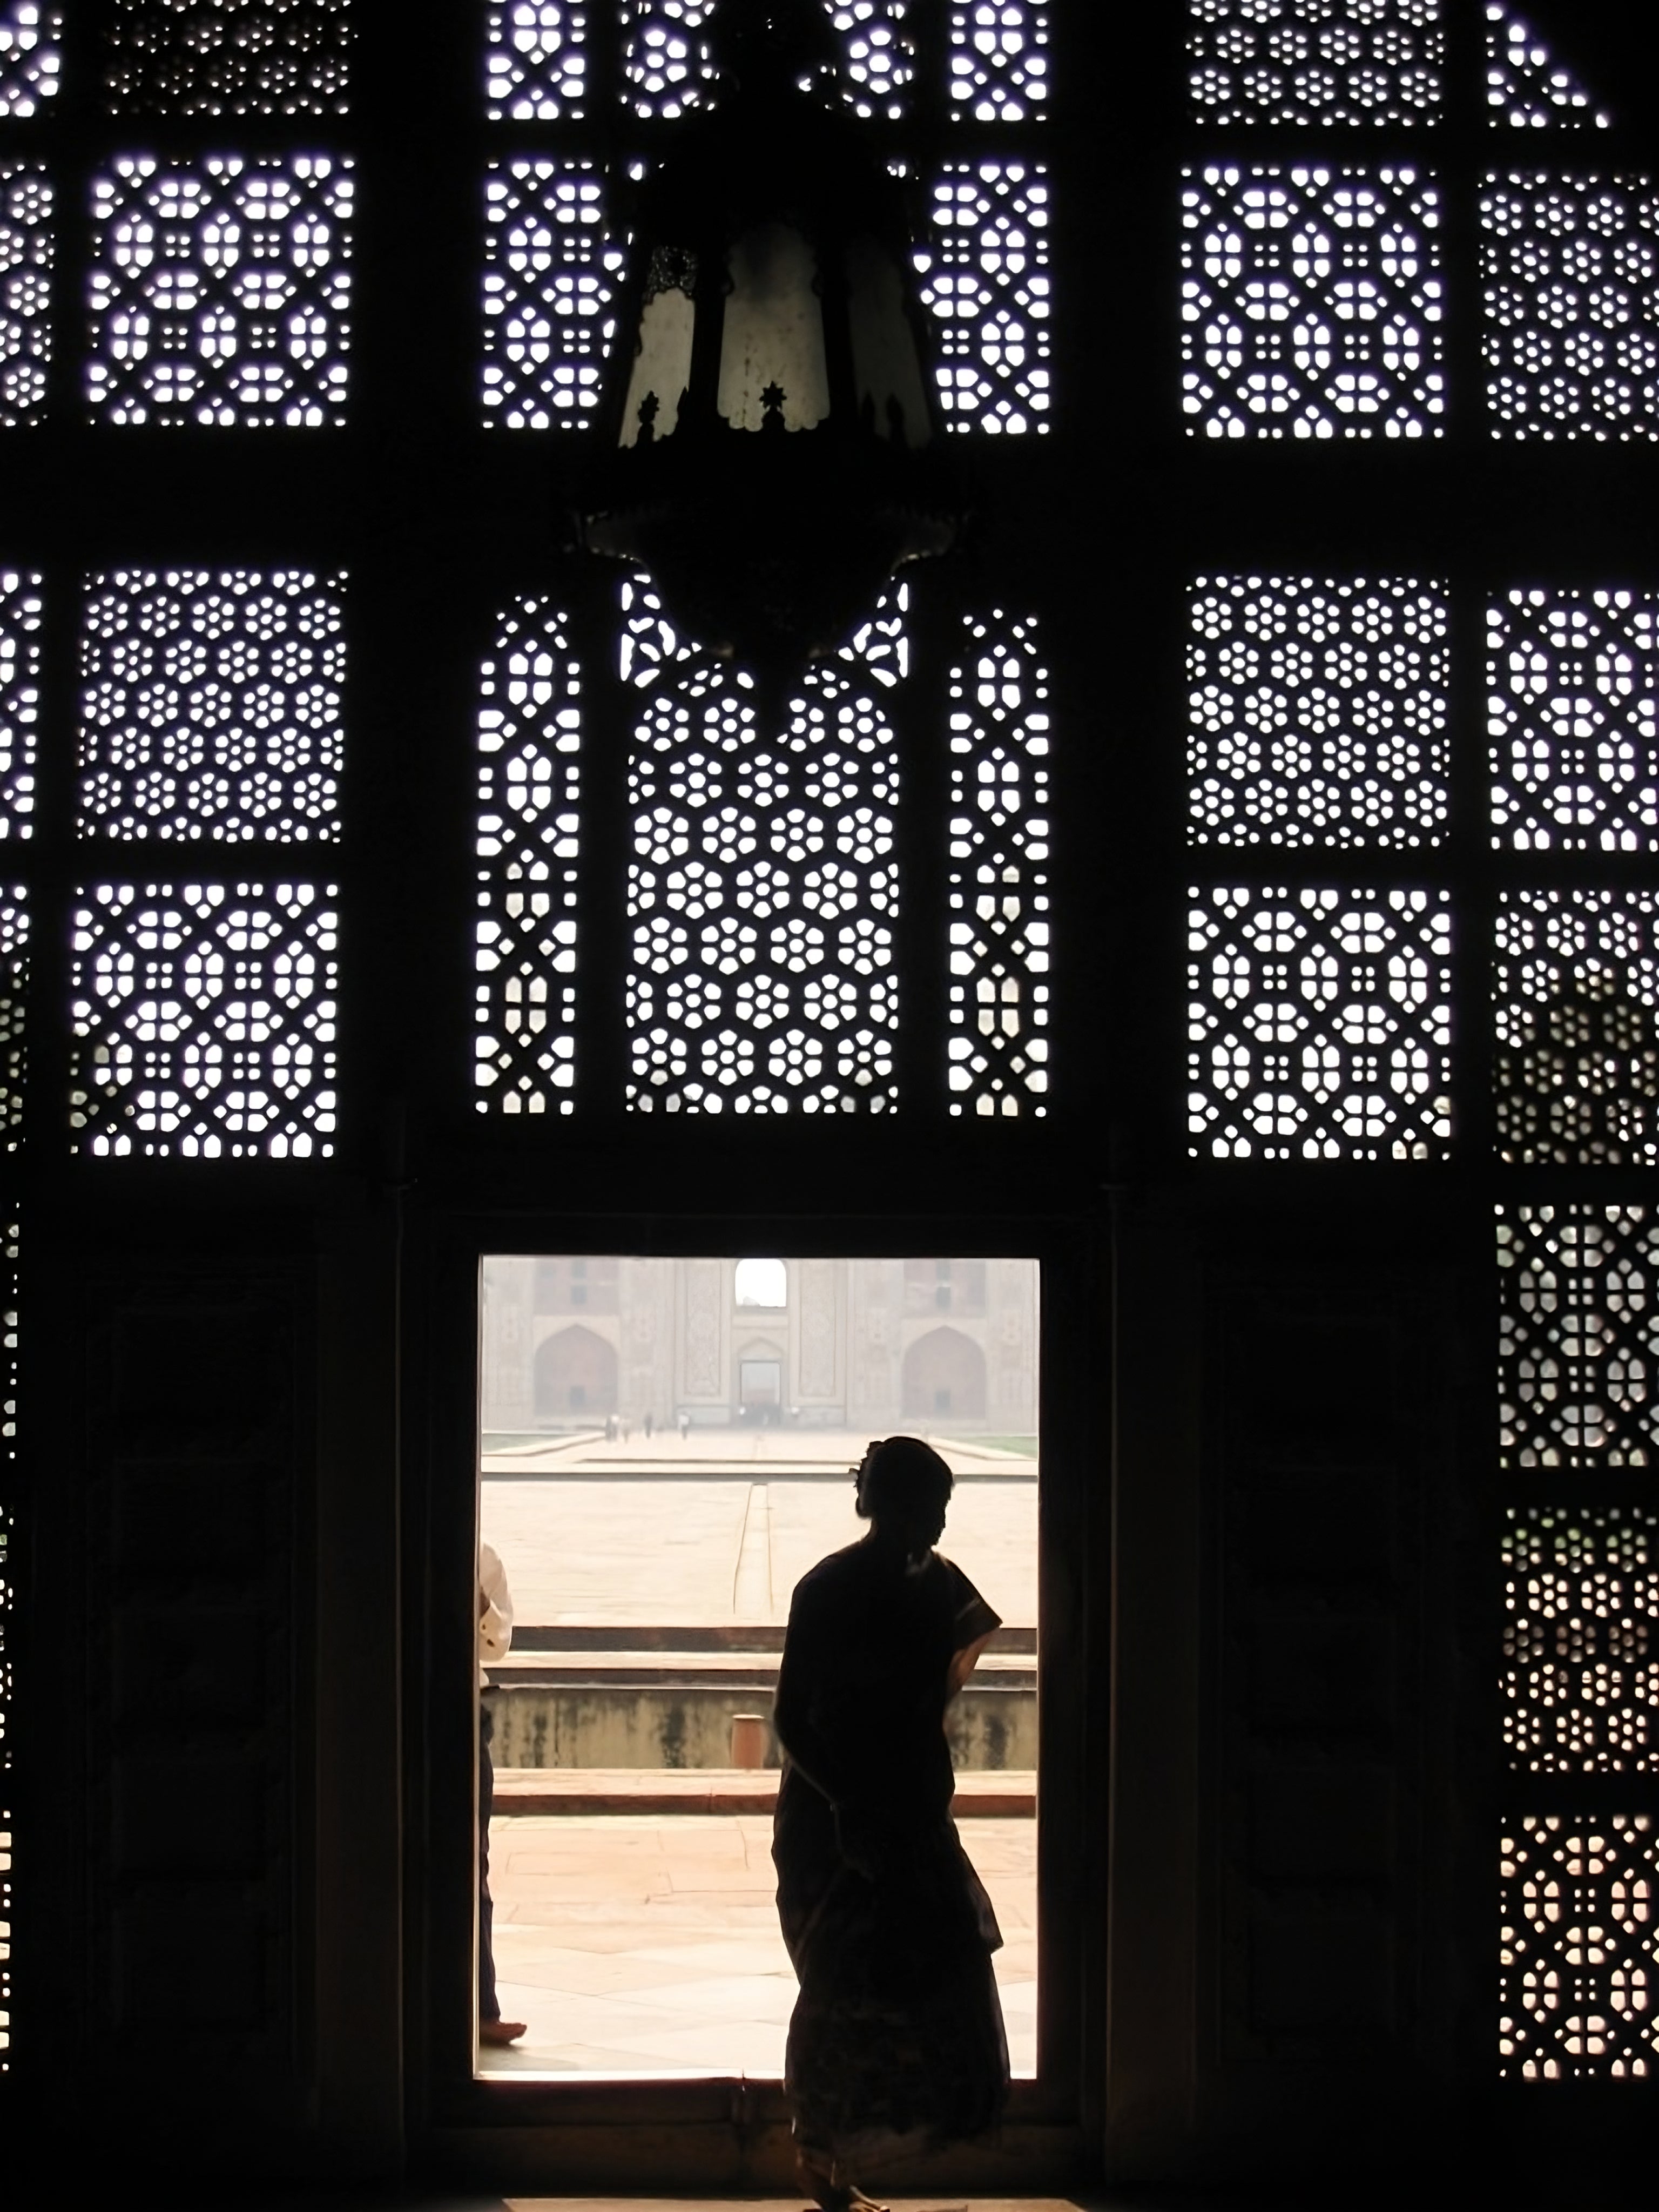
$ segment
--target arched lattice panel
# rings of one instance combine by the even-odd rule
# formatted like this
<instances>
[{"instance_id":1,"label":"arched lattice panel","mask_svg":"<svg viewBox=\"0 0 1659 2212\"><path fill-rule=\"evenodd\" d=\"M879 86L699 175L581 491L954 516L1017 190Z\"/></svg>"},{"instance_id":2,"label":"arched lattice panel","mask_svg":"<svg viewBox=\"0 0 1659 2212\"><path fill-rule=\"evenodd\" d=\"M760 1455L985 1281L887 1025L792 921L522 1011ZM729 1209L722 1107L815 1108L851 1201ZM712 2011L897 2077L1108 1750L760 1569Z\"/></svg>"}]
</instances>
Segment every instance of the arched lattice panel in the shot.
<instances>
[{"instance_id":1,"label":"arched lattice panel","mask_svg":"<svg viewBox=\"0 0 1659 2212\"><path fill-rule=\"evenodd\" d=\"M641 1111L876 1112L893 1106L898 1004L893 938L900 894L896 817L899 784L897 744L879 695L900 678L905 661L902 591L845 653L807 678L781 732L768 732L747 682L693 654L683 654L646 593L632 598L626 665L635 682L654 683L638 720L629 769L634 845L629 874L630 1105Z\"/></svg>"},{"instance_id":2,"label":"arched lattice panel","mask_svg":"<svg viewBox=\"0 0 1659 2212\"><path fill-rule=\"evenodd\" d=\"M525 600L503 620L481 677L478 720L477 915L476 940L475 1102L479 1111L518 1114L570 1113L574 1104L578 872L582 796L581 674L562 611L548 602Z\"/></svg>"}]
</instances>

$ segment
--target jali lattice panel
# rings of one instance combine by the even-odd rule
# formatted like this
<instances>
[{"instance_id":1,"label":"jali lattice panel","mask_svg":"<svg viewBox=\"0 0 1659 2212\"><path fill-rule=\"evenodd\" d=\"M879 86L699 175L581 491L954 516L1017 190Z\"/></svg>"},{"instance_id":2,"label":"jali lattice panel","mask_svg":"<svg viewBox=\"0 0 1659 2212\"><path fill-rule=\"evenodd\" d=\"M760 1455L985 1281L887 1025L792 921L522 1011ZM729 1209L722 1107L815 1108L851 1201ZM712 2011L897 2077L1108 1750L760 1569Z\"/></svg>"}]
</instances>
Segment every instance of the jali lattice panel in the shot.
<instances>
[{"instance_id":1,"label":"jali lattice panel","mask_svg":"<svg viewBox=\"0 0 1659 2212\"><path fill-rule=\"evenodd\" d=\"M0 117L28 118L58 93L59 81L63 18L60 11L40 6L38 0L0 0Z\"/></svg>"},{"instance_id":2,"label":"jali lattice panel","mask_svg":"<svg viewBox=\"0 0 1659 2212\"><path fill-rule=\"evenodd\" d=\"M307 427L343 423L347 394L352 184L349 162L323 155L223 156L166 164L149 155L118 156L93 179L91 333L87 391L94 419L115 423Z\"/></svg>"},{"instance_id":3,"label":"jali lattice panel","mask_svg":"<svg viewBox=\"0 0 1659 2212\"><path fill-rule=\"evenodd\" d=\"M1433 118L1440 102L1443 45L1440 0L1189 0L1190 94L1200 120L1224 125L1408 125Z\"/></svg>"},{"instance_id":4,"label":"jali lattice panel","mask_svg":"<svg viewBox=\"0 0 1659 2212\"><path fill-rule=\"evenodd\" d=\"M1571 128L1590 124L1606 128L1612 118L1598 108L1571 71L1556 64L1548 49L1522 17L1495 0L1487 0L1487 101L1492 119L1516 128Z\"/></svg>"},{"instance_id":5,"label":"jali lattice panel","mask_svg":"<svg viewBox=\"0 0 1659 2212\"><path fill-rule=\"evenodd\" d=\"M845 96L855 112L864 116L902 117L913 73L912 53L904 36L908 0L832 0L830 16L841 38L841 75Z\"/></svg>"},{"instance_id":6,"label":"jali lattice panel","mask_svg":"<svg viewBox=\"0 0 1659 2212\"><path fill-rule=\"evenodd\" d=\"M954 119L1001 123L1041 119L1045 112L1048 85L1047 9L1027 0L951 0L949 72L951 111Z\"/></svg>"},{"instance_id":7,"label":"jali lattice panel","mask_svg":"<svg viewBox=\"0 0 1659 2212\"><path fill-rule=\"evenodd\" d=\"M1659 1463L1659 1218L1646 1206L1561 1203L1500 1206L1497 1219L1499 1308L1499 1463L1506 1468L1563 1467L1579 1470L1620 1469Z\"/></svg>"},{"instance_id":8,"label":"jali lattice panel","mask_svg":"<svg viewBox=\"0 0 1659 2212\"><path fill-rule=\"evenodd\" d=\"M1496 926L1494 1088L1498 1144L1503 1158L1527 1165L1659 1165L1659 902L1650 891L1523 890L1502 894Z\"/></svg>"},{"instance_id":9,"label":"jali lattice panel","mask_svg":"<svg viewBox=\"0 0 1659 2212\"><path fill-rule=\"evenodd\" d=\"M1016 160L948 165L934 185L933 210L936 248L921 293L938 328L940 400L950 428L1009 434L1046 430L1050 388L1048 320L1050 301L1047 240L1048 187L1042 166Z\"/></svg>"},{"instance_id":10,"label":"jali lattice panel","mask_svg":"<svg viewBox=\"0 0 1659 2212\"><path fill-rule=\"evenodd\" d=\"M476 942L475 1083L479 1112L569 1113L574 1107L577 869L580 840L581 714L580 671L558 609L527 600L504 620L482 675L479 714L478 915Z\"/></svg>"},{"instance_id":11,"label":"jali lattice panel","mask_svg":"<svg viewBox=\"0 0 1659 2212\"><path fill-rule=\"evenodd\" d=\"M1659 1853L1650 1815L1612 1814L1599 1819L1529 1814L1506 1824L1500 1843L1501 1917L1500 2071L1508 2077L1531 2080L1641 2078L1649 2075L1659 2054L1659 1934L1654 1914Z\"/></svg>"},{"instance_id":12,"label":"jali lattice panel","mask_svg":"<svg viewBox=\"0 0 1659 2212\"><path fill-rule=\"evenodd\" d=\"M71 1006L74 1036L71 1121L81 1152L106 1156L321 1158L331 1154L336 1121L336 915L331 885L236 883L160 885L101 884L82 892L72 918Z\"/></svg>"},{"instance_id":13,"label":"jali lattice panel","mask_svg":"<svg viewBox=\"0 0 1659 2212\"><path fill-rule=\"evenodd\" d=\"M40 574L0 568L0 839L27 839L31 833L34 797L34 762L39 705L40 630L42 611Z\"/></svg>"},{"instance_id":14,"label":"jali lattice panel","mask_svg":"<svg viewBox=\"0 0 1659 2212\"><path fill-rule=\"evenodd\" d=\"M1518 850L1651 851L1659 846L1659 598L1627 590L1551 591L1514 589L1487 610L1488 726L1492 735L1493 843Z\"/></svg>"},{"instance_id":15,"label":"jali lattice panel","mask_svg":"<svg viewBox=\"0 0 1659 2212\"><path fill-rule=\"evenodd\" d=\"M111 107L118 112L167 115L319 116L346 113L351 27L348 0L114 0L107 34L110 51L106 80Z\"/></svg>"},{"instance_id":16,"label":"jali lattice panel","mask_svg":"<svg viewBox=\"0 0 1659 2212\"><path fill-rule=\"evenodd\" d=\"M52 256L52 189L43 167L34 164L0 162L0 428L30 423L41 420L51 355L50 286Z\"/></svg>"},{"instance_id":17,"label":"jali lattice panel","mask_svg":"<svg viewBox=\"0 0 1659 2212\"><path fill-rule=\"evenodd\" d=\"M337 838L344 671L342 579L295 571L114 571L88 579L82 619L80 830L121 838L210 837L220 842L275 836L295 842Z\"/></svg>"},{"instance_id":18,"label":"jali lattice panel","mask_svg":"<svg viewBox=\"0 0 1659 2212\"><path fill-rule=\"evenodd\" d=\"M1439 843L1448 810L1448 610L1443 587L1413 580L1334 581L1311 577L1200 578L1191 595L1188 655L1190 842L1196 845L1332 845L1406 848Z\"/></svg>"},{"instance_id":19,"label":"jali lattice panel","mask_svg":"<svg viewBox=\"0 0 1659 2212\"><path fill-rule=\"evenodd\" d=\"M1503 1687L1509 1764L1519 1771L1651 1772L1659 1750L1659 1518L1651 1509L1562 1505L1510 1510L1503 1543L1505 1608Z\"/></svg>"},{"instance_id":20,"label":"jali lattice panel","mask_svg":"<svg viewBox=\"0 0 1659 2212\"><path fill-rule=\"evenodd\" d=\"M1494 434L1521 438L1650 439L1659 434L1659 194L1647 178L1511 173L1486 179L1480 200L1488 404Z\"/></svg>"},{"instance_id":21,"label":"jali lattice panel","mask_svg":"<svg viewBox=\"0 0 1659 2212\"><path fill-rule=\"evenodd\" d=\"M1436 243L1440 216L1438 190L1413 167L1338 168L1313 164L1258 168L1215 163L1188 177L1183 194L1183 404L1190 433L1217 438L1437 435L1446 402L1441 362L1442 287Z\"/></svg>"},{"instance_id":22,"label":"jali lattice panel","mask_svg":"<svg viewBox=\"0 0 1659 2212\"><path fill-rule=\"evenodd\" d=\"M1270 1159L1425 1159L1443 1157L1450 1142L1450 969L1452 936L1449 893L1419 890L1254 889L1222 887L1194 891L1189 921L1190 1149L1194 1157Z\"/></svg>"},{"instance_id":23,"label":"jali lattice panel","mask_svg":"<svg viewBox=\"0 0 1659 2212\"><path fill-rule=\"evenodd\" d=\"M756 1112L881 1111L894 1102L893 1045L897 1019L892 934L899 891L893 823L898 779L896 743L863 668L857 681L837 667L814 673L781 736L763 732L751 696L719 668L684 664L643 711L629 766L635 849L628 882L633 949L627 1012L633 1056L629 1103L639 1109Z\"/></svg>"},{"instance_id":24,"label":"jali lattice panel","mask_svg":"<svg viewBox=\"0 0 1659 2212\"><path fill-rule=\"evenodd\" d=\"M0 891L0 1149L9 1152L17 1149L23 1109L25 1065L24 1018L27 977L28 918L23 888L11 885Z\"/></svg>"},{"instance_id":25,"label":"jali lattice panel","mask_svg":"<svg viewBox=\"0 0 1659 2212\"><path fill-rule=\"evenodd\" d=\"M582 114L586 89L587 14L585 0L492 0L487 15L486 48L487 111L491 119L567 120Z\"/></svg>"},{"instance_id":26,"label":"jali lattice panel","mask_svg":"<svg viewBox=\"0 0 1659 2212\"><path fill-rule=\"evenodd\" d=\"M672 119L698 105L714 74L708 41L702 35L714 14L714 0L623 0L624 80L629 101L637 115Z\"/></svg>"},{"instance_id":27,"label":"jali lattice panel","mask_svg":"<svg viewBox=\"0 0 1659 2212\"><path fill-rule=\"evenodd\" d=\"M538 428L582 422L593 404L612 328L609 310L623 256L605 242L602 185L597 171L533 157L492 165L486 179L483 398L485 422L506 427Z\"/></svg>"},{"instance_id":28,"label":"jali lattice panel","mask_svg":"<svg viewBox=\"0 0 1659 2212\"><path fill-rule=\"evenodd\" d=\"M951 670L949 1086L952 1115L1042 1115L1048 1086L1049 787L1047 671L1039 653L1035 620L1018 621L1000 611L969 622L970 653Z\"/></svg>"}]
</instances>

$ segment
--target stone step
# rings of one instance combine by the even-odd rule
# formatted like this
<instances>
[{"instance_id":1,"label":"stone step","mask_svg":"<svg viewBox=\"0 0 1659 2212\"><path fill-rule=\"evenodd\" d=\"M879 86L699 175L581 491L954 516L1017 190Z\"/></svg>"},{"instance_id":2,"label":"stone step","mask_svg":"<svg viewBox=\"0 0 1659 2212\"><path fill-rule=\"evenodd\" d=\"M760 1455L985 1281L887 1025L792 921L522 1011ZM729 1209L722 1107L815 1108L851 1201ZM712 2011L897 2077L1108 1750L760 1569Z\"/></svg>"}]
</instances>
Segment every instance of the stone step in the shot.
<instances>
[{"instance_id":1,"label":"stone step","mask_svg":"<svg viewBox=\"0 0 1659 2212\"><path fill-rule=\"evenodd\" d=\"M496 1768L495 1777L495 1808L496 1816L697 1814L721 1815L771 1814L775 1803L779 1777L777 1770ZM955 1817L1034 1817L1036 1810L1036 1775L1034 1771L960 1773L951 1808Z\"/></svg>"}]
</instances>

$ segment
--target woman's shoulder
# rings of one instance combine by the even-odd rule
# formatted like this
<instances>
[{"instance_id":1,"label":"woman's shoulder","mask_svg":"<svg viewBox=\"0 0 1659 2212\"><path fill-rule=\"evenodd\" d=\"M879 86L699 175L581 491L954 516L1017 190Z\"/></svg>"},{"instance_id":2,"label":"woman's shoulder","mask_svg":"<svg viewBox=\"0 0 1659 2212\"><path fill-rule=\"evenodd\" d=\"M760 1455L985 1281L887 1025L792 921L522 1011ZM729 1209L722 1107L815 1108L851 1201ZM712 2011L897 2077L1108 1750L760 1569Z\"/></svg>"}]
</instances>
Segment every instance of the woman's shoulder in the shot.
<instances>
[{"instance_id":1,"label":"woman's shoulder","mask_svg":"<svg viewBox=\"0 0 1659 2212\"><path fill-rule=\"evenodd\" d=\"M958 1645L981 1638L1001 1626L1001 1619L988 1604L963 1570L944 1554L933 1553L933 1565L939 1574L938 1592L949 1613Z\"/></svg>"},{"instance_id":2,"label":"woman's shoulder","mask_svg":"<svg viewBox=\"0 0 1659 2212\"><path fill-rule=\"evenodd\" d=\"M868 1565L868 1554L863 1542L857 1540L820 1560L800 1578L794 1589L791 1604L798 1605L805 1599L808 1603L823 1595L832 1595L864 1578Z\"/></svg>"}]
</instances>

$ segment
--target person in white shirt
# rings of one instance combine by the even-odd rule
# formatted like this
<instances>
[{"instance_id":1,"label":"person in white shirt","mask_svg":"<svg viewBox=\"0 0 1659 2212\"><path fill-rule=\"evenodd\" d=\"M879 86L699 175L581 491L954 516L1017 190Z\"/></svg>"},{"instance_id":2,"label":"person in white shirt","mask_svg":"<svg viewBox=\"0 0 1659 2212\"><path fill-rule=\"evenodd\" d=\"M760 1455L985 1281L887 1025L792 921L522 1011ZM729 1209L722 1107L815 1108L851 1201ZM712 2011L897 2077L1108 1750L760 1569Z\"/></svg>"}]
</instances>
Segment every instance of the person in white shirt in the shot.
<instances>
[{"instance_id":1,"label":"person in white shirt","mask_svg":"<svg viewBox=\"0 0 1659 2212\"><path fill-rule=\"evenodd\" d=\"M493 1904L489 1882L489 1834L493 1806L493 1765L489 1747L493 1732L493 1715L481 1699L478 1741L478 2039L482 2045L508 2046L525 2035L528 2023L502 2020L497 1996L493 1949ZM480 1692L490 1686L485 1662L503 1658L510 1648L513 1620L511 1598L501 1559L489 1545L479 1543L477 1655Z\"/></svg>"}]
</instances>

